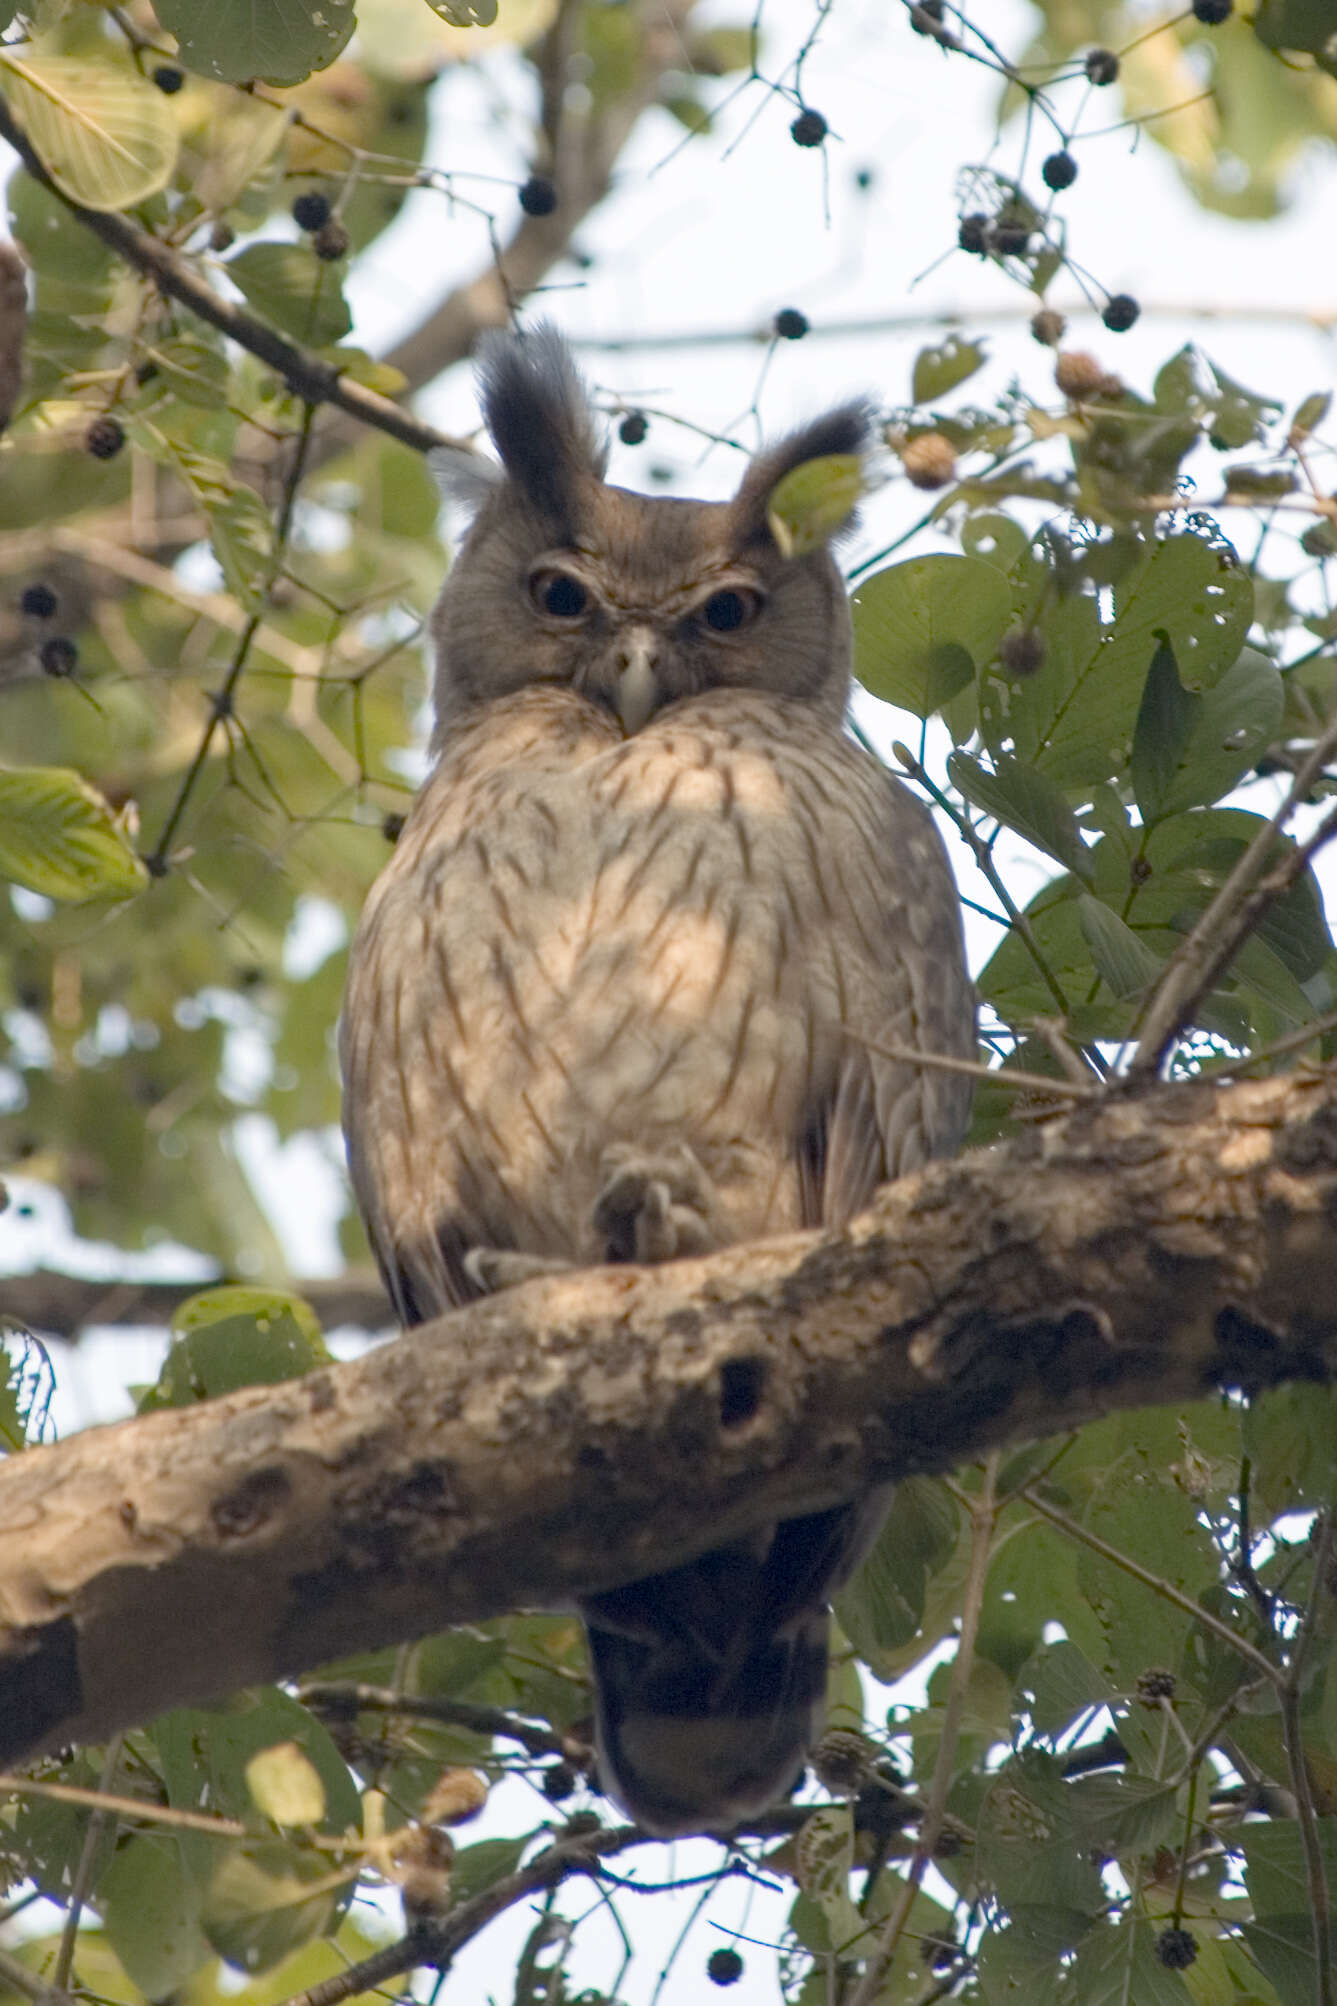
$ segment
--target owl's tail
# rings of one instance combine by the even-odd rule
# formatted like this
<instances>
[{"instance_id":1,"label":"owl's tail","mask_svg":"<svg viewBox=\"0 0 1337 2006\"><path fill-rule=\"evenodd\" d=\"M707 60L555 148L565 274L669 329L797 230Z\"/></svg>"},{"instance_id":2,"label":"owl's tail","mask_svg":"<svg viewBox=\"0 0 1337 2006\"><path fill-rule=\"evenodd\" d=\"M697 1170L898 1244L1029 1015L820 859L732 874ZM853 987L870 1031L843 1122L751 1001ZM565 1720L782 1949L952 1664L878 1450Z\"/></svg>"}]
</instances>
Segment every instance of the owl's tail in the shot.
<instances>
[{"instance_id":1,"label":"owl's tail","mask_svg":"<svg viewBox=\"0 0 1337 2006\"><path fill-rule=\"evenodd\" d=\"M601 1784L643 1828L662 1837L728 1830L788 1795L800 1777L808 1749L821 1729L829 1649L826 1600L856 1554L862 1514L853 1507L781 1523L769 1532L583 1603L596 1689L596 1725Z\"/></svg>"}]
</instances>

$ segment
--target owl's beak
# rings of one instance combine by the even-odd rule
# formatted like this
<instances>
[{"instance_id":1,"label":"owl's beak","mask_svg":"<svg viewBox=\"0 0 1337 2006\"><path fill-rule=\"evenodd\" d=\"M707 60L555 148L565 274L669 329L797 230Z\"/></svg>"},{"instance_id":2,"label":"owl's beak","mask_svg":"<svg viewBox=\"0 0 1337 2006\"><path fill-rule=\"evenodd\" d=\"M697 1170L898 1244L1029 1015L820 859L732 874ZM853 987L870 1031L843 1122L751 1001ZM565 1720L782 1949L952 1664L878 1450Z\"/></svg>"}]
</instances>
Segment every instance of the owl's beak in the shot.
<instances>
[{"instance_id":1,"label":"owl's beak","mask_svg":"<svg viewBox=\"0 0 1337 2006\"><path fill-rule=\"evenodd\" d=\"M659 705L663 695L656 673L658 639L650 627L632 627L622 638L619 645L617 678L614 695L614 706L628 737L641 729Z\"/></svg>"}]
</instances>

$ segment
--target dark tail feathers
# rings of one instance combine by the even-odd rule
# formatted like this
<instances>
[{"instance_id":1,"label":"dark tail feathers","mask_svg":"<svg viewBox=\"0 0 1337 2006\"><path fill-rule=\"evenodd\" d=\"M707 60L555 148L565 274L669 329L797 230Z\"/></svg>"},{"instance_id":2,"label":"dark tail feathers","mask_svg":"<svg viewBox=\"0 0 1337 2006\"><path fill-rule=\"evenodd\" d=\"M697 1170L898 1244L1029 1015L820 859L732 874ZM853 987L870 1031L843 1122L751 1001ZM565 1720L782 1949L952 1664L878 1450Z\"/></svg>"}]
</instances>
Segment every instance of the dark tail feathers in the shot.
<instances>
[{"instance_id":1,"label":"dark tail feathers","mask_svg":"<svg viewBox=\"0 0 1337 2006\"><path fill-rule=\"evenodd\" d=\"M644 1828L663 1837L730 1829L788 1795L800 1777L808 1749L821 1728L827 1671L827 1598L857 1555L864 1514L854 1507L791 1521L675 1570L592 1599L583 1604L595 1681L600 1773L603 1786Z\"/></svg>"}]
</instances>

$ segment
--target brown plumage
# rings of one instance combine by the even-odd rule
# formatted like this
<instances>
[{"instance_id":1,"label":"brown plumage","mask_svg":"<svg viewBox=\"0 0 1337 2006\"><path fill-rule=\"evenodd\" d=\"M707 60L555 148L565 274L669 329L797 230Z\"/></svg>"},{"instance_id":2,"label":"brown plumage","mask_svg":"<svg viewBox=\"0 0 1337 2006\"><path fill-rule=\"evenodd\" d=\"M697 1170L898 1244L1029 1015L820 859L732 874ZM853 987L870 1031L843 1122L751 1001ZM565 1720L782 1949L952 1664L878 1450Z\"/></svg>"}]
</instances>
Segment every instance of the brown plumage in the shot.
<instances>
[{"instance_id":1,"label":"brown plumage","mask_svg":"<svg viewBox=\"0 0 1337 2006\"><path fill-rule=\"evenodd\" d=\"M952 878L928 814L842 730L852 646L841 576L825 549L786 560L767 529L767 497L791 466L863 446L868 416L857 404L834 411L753 462L731 504L644 498L604 485L602 456L578 378L558 337L543 330L492 344L483 367L484 411L505 472L447 469L478 510L435 612L437 763L369 900L353 947L341 1037L350 1167L371 1240L401 1318L411 1324L552 1264L661 1259L850 1216L878 1184L959 1145L969 1096L956 1076L881 1059L862 1039L973 1057L974 1018ZM793 1786L819 1714L826 1672L826 1600L855 1562L878 1516L878 1501L800 1520L587 1603L604 1783L651 1830L727 1829Z\"/></svg>"}]
</instances>

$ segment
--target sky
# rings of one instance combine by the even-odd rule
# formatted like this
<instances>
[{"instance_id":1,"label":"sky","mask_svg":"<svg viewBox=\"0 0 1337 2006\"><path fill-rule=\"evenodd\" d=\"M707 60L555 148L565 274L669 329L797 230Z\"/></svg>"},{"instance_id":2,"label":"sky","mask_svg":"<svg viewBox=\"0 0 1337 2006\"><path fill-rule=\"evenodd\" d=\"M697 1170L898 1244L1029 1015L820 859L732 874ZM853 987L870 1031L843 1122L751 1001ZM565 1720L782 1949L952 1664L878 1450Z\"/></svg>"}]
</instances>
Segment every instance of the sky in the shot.
<instances>
[{"instance_id":1,"label":"sky","mask_svg":"<svg viewBox=\"0 0 1337 2006\"><path fill-rule=\"evenodd\" d=\"M645 445L613 448L611 478L625 485L720 496L737 484L741 455L701 437L718 431L748 446L860 391L891 405L908 398L913 356L935 331L903 325L908 315L955 316L991 350L980 399L1015 375L1044 395L1051 363L1025 331L1032 302L992 268L955 251L957 172L967 162L1015 171L1021 159L1021 128L996 129L997 78L914 35L889 0L835 0L803 71L804 99L827 117L832 136L823 150L800 150L788 135L794 107L754 85L721 112L715 134L684 146L682 130L665 112L648 115L619 163L616 192L578 233L588 266L557 270L541 306L573 338L596 393L688 420L697 431L653 415ZM1108 335L1061 275L1051 302L1074 314L1072 337L1139 389L1172 348L1193 339L1244 384L1304 394L1334 386L1334 343L1298 315L1337 307L1330 290L1337 209L1337 169L1330 151L1300 162L1284 217L1259 227L1203 213L1186 194L1172 160L1144 137L1126 130L1075 142L1079 178L1059 201L1075 256L1111 290L1135 294L1144 314L1130 334ZM480 226L437 192L421 191L350 277L356 341L374 353L415 323L426 300L477 271L486 243ZM524 82L517 62L502 54L485 81L459 70L438 87L432 141L435 162L499 180L462 183L508 218L524 171ZM328 1272L336 1260L332 1227L344 1194L329 1146L307 1142L281 1152L257 1117L243 1128L245 1162L271 1200L296 1273ZM66 1376L57 1413L63 1427L124 1410L125 1379L156 1376L162 1334L88 1340L58 1367ZM665 2001L708 1997L701 1970L719 1925L764 1937L776 1930L777 1904L731 1885L694 1938ZM72 1255L57 1201L35 1194L33 1217L0 1216L0 1270ZM516 1937L493 1932L463 1957L445 1999L507 1999ZM764 67L780 77L817 17L814 0L762 0ZM651 1901L631 1913L654 1933L622 1991L628 2006L648 2006L676 1922ZM922 500L899 483L869 501L852 563L898 534ZM801 342L677 345L683 334L757 331L785 305L807 314L814 332ZM451 431L477 422L469 371L460 368L420 399L422 414ZM1019 50L1035 16L1020 0L990 0L987 27L1001 48ZM748 2006L777 1999L772 1956L748 1948L745 1980L721 1997ZM907 721L868 701L859 716L880 745L907 734ZM591 1929L585 1982L608 1978L611 1939ZM1048 871L1017 853L1011 882L1027 897ZM752 0L715 1L701 18L742 24ZM714 1849L678 1847L675 1865L701 1871ZM512 1830L517 1799L508 1791L487 1827ZM822 329L856 319L883 323L875 331L827 337ZM977 966L993 944L981 928L970 939ZM1257 308L1295 307L1293 321L1260 319ZM647 1853L643 1871L662 1879L665 1856ZM1110 115L1092 93L1084 125ZM1205 323L1189 309L1219 307L1227 317ZM653 466L671 470L669 483L651 483ZM637 338L631 350L607 346L620 335Z\"/></svg>"}]
</instances>

